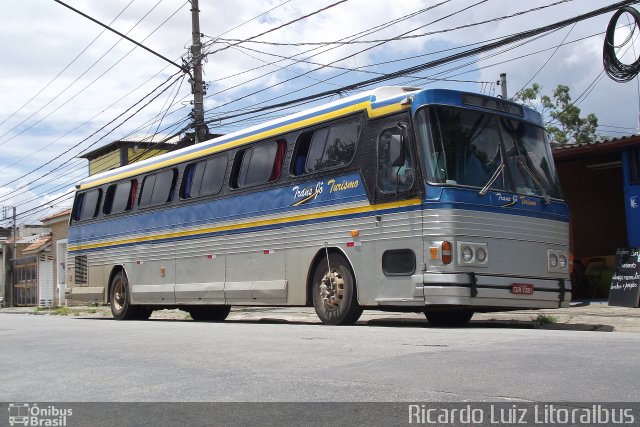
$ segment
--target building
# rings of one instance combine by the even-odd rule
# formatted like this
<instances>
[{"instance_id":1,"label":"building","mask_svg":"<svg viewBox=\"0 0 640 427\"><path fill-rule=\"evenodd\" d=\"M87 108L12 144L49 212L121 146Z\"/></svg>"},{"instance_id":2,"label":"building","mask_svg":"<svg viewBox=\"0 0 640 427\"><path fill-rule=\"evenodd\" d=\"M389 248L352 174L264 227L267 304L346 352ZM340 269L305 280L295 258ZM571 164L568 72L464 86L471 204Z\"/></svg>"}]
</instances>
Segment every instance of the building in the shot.
<instances>
[{"instance_id":1,"label":"building","mask_svg":"<svg viewBox=\"0 0 640 427\"><path fill-rule=\"evenodd\" d=\"M51 230L50 237L51 250L53 257L53 269L51 278L53 287L54 296L53 305L64 305L66 282L67 243L69 221L71 213L71 209L67 209L57 213L41 219L43 225Z\"/></svg>"},{"instance_id":2,"label":"building","mask_svg":"<svg viewBox=\"0 0 640 427\"><path fill-rule=\"evenodd\" d=\"M15 267L13 261L13 238L7 238L1 246L2 260L0 267L0 287L3 291L3 303L7 306L51 306L64 304L64 285L66 281L66 241L68 230L68 223L71 210L68 209L42 219L43 226L21 224L17 229Z\"/></svg>"},{"instance_id":3,"label":"building","mask_svg":"<svg viewBox=\"0 0 640 427\"><path fill-rule=\"evenodd\" d=\"M554 148L553 153L554 160L571 214L571 250L575 258L574 282L579 298L607 297L612 274L615 268L615 254L617 248L628 247L640 247L640 136L630 136L608 140L581 144L570 144Z\"/></svg>"},{"instance_id":4,"label":"building","mask_svg":"<svg viewBox=\"0 0 640 427\"><path fill-rule=\"evenodd\" d=\"M126 140L119 140L105 145L95 150L86 153L79 157L89 160L89 175L92 175L109 170L152 157L174 150L179 146L180 139L176 137L170 139L165 142L146 142L147 137L139 137Z\"/></svg>"},{"instance_id":5,"label":"building","mask_svg":"<svg viewBox=\"0 0 640 427\"><path fill-rule=\"evenodd\" d=\"M89 176L149 158L194 144L194 133L187 133L182 137L176 136L168 138L158 135L155 139L160 139L164 142L156 142L150 141L150 136L136 137L132 137L125 140L118 140L86 153L79 157L89 160ZM213 134L206 138L210 139L223 136L219 134Z\"/></svg>"}]
</instances>

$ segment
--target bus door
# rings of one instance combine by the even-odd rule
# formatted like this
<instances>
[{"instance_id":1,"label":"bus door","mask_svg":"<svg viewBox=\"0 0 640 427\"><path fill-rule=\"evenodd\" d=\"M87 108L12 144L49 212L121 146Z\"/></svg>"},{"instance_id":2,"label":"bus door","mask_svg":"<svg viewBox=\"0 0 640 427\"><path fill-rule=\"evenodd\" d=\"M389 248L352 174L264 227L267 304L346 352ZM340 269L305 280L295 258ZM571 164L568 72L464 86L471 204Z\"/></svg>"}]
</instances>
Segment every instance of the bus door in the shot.
<instances>
[{"instance_id":1,"label":"bus door","mask_svg":"<svg viewBox=\"0 0 640 427\"><path fill-rule=\"evenodd\" d=\"M422 257L423 246L422 241L422 221L418 172L415 151L412 146L410 126L406 116L394 116L380 121L377 134L376 147L377 168L376 181L376 205L379 209L375 219L376 250L375 263L378 288L376 302L380 305L412 305L424 303L422 287L414 285L413 276L419 273Z\"/></svg>"}]
</instances>

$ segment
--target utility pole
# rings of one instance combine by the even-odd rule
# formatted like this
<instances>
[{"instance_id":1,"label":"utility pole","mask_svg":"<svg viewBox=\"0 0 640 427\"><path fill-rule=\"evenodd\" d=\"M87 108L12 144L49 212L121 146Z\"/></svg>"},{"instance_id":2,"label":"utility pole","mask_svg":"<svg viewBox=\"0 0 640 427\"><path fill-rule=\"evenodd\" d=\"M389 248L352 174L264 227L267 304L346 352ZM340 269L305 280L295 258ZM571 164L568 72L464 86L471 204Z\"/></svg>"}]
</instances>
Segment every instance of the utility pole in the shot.
<instances>
[{"instance_id":1,"label":"utility pole","mask_svg":"<svg viewBox=\"0 0 640 427\"><path fill-rule=\"evenodd\" d=\"M501 87L501 97L506 100L508 99L507 96L507 84L506 73L501 73L500 75L500 79L497 84Z\"/></svg>"},{"instance_id":2,"label":"utility pole","mask_svg":"<svg viewBox=\"0 0 640 427\"><path fill-rule=\"evenodd\" d=\"M199 143L206 139L209 131L204 121L204 89L202 75L202 52L201 35L199 21L199 7L198 0L191 0L192 28L192 40L191 53L193 61L193 75L191 80L192 88L192 92L194 96L193 105L193 109L195 136L195 143Z\"/></svg>"},{"instance_id":3,"label":"utility pole","mask_svg":"<svg viewBox=\"0 0 640 427\"><path fill-rule=\"evenodd\" d=\"M13 291L16 279L16 278L17 238L16 214L17 210L16 207L12 207L12 216L13 224L12 239L13 247L11 260L12 262L11 279L11 283L4 285L7 292L5 304L10 307L14 306L13 305ZM10 207L3 207L3 219L7 219L7 212ZM8 276L5 272L5 278Z\"/></svg>"},{"instance_id":4,"label":"utility pole","mask_svg":"<svg viewBox=\"0 0 640 427\"><path fill-rule=\"evenodd\" d=\"M12 208L13 224L13 236L12 271L12 281L9 294L10 299L9 306L13 307L14 303L13 302L13 290L16 283L17 273L16 269L17 249L17 238L16 215L17 210L15 206Z\"/></svg>"}]
</instances>

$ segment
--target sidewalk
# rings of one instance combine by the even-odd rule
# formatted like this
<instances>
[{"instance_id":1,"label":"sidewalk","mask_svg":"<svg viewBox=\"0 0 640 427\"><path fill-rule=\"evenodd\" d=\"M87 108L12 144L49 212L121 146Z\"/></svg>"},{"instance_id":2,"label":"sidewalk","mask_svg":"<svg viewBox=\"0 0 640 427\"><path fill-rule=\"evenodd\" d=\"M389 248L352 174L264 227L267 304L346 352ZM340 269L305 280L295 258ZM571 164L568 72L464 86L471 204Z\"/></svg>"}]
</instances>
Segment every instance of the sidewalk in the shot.
<instances>
[{"instance_id":1,"label":"sidewalk","mask_svg":"<svg viewBox=\"0 0 640 427\"><path fill-rule=\"evenodd\" d=\"M604 301L595 301L587 305L574 304L569 308L553 310L529 310L493 313L476 313L469 324L470 327L507 328L539 328L559 330L594 331L640 332L640 308L611 307ZM235 306L228 317L228 321L248 322L289 323L316 324L320 323L313 308L305 307L247 307ZM361 317L358 324L389 326L430 327L422 313L401 313L366 310ZM102 318L111 316L109 307L62 307L55 309L37 309L33 307L18 307L14 308L0 308L0 314L10 313L23 314L51 315L55 314L77 317L93 317ZM190 320L190 316L185 312L178 310L160 310L153 313L151 320Z\"/></svg>"}]
</instances>

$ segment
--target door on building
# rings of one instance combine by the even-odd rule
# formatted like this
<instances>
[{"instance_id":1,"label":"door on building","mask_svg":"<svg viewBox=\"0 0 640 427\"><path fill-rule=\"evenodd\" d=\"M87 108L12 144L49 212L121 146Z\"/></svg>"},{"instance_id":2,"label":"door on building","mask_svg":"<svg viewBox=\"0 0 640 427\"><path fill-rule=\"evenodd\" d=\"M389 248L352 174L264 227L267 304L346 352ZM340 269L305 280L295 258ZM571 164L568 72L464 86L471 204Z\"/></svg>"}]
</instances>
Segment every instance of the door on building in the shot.
<instances>
[{"instance_id":1,"label":"door on building","mask_svg":"<svg viewBox=\"0 0 640 427\"><path fill-rule=\"evenodd\" d=\"M640 147L633 147L623 152L622 158L623 162L625 204L627 231L629 247L640 247Z\"/></svg>"},{"instance_id":2,"label":"door on building","mask_svg":"<svg viewBox=\"0 0 640 427\"><path fill-rule=\"evenodd\" d=\"M54 302L53 275L53 256L49 253L40 253L39 256L38 288L39 301L38 305L41 307L52 307Z\"/></svg>"},{"instance_id":3,"label":"door on building","mask_svg":"<svg viewBox=\"0 0 640 427\"><path fill-rule=\"evenodd\" d=\"M60 306L65 305L66 280L67 256L67 239L56 241L56 260L57 264L55 269L56 273L56 279L57 301L53 302Z\"/></svg>"}]
</instances>

